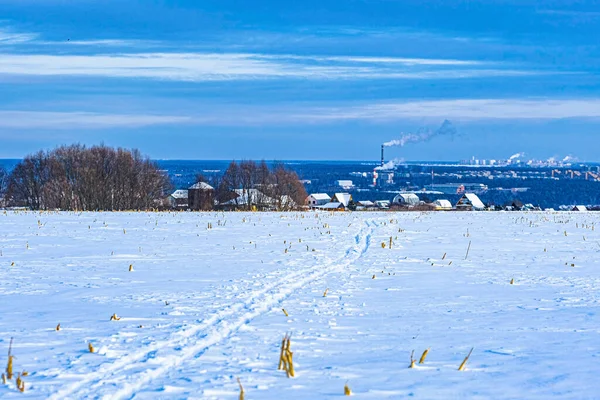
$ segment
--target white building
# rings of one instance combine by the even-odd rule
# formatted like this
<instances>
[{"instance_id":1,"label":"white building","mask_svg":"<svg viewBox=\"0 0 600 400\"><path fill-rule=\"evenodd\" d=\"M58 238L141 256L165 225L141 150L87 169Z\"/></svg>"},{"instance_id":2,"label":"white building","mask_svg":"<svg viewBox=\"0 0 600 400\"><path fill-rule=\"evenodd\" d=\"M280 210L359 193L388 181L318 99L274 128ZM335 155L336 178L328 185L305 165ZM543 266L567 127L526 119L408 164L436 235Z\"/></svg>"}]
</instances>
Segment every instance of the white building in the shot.
<instances>
[{"instance_id":1,"label":"white building","mask_svg":"<svg viewBox=\"0 0 600 400\"><path fill-rule=\"evenodd\" d=\"M324 205L330 202L331 201L331 197L325 193L315 193L310 195L309 195L305 201L306 205L310 207L314 207Z\"/></svg>"},{"instance_id":2,"label":"white building","mask_svg":"<svg viewBox=\"0 0 600 400\"><path fill-rule=\"evenodd\" d=\"M352 180L337 180L336 182L335 180L335 185L340 187L346 190L348 190L354 187L353 182Z\"/></svg>"},{"instance_id":3,"label":"white building","mask_svg":"<svg viewBox=\"0 0 600 400\"><path fill-rule=\"evenodd\" d=\"M452 205L449 200L439 199L434 202L435 208L437 210L442 210L446 211L448 210L452 210Z\"/></svg>"},{"instance_id":4,"label":"white building","mask_svg":"<svg viewBox=\"0 0 600 400\"><path fill-rule=\"evenodd\" d=\"M402 193L395 196L392 202L395 204L405 205L409 205L412 206L419 205L420 201L419 197L416 194L412 193Z\"/></svg>"}]
</instances>

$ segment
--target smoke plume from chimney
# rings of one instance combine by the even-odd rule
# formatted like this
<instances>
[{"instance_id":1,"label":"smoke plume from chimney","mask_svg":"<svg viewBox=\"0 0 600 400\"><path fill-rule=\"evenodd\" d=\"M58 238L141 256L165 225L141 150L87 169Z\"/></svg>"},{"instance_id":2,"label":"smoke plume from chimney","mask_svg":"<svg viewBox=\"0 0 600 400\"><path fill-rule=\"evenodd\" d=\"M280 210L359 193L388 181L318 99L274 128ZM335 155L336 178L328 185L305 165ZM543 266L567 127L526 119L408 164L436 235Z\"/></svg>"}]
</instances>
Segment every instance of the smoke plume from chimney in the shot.
<instances>
[{"instance_id":1,"label":"smoke plume from chimney","mask_svg":"<svg viewBox=\"0 0 600 400\"><path fill-rule=\"evenodd\" d=\"M420 129L417 133L410 133L404 134L398 139L392 140L383 144L384 147L398 146L402 147L407 144L411 143L415 143L427 141L437 136L444 135L448 135L453 136L456 132L456 130L450 121L445 120L442 124L438 129L434 131L428 130L424 130Z\"/></svg>"}]
</instances>

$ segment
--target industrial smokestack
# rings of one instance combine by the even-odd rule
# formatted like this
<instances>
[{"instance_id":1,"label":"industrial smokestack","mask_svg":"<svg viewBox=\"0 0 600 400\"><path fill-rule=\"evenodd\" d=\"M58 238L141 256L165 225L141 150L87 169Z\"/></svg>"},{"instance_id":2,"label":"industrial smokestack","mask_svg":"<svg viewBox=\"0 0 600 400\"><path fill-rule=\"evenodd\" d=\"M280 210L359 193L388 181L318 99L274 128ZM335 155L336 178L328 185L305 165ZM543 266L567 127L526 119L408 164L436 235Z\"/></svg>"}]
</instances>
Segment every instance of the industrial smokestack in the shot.
<instances>
[{"instance_id":1,"label":"industrial smokestack","mask_svg":"<svg viewBox=\"0 0 600 400\"><path fill-rule=\"evenodd\" d=\"M384 160L384 147L385 147L382 143L381 150L381 166L383 167L385 163Z\"/></svg>"}]
</instances>

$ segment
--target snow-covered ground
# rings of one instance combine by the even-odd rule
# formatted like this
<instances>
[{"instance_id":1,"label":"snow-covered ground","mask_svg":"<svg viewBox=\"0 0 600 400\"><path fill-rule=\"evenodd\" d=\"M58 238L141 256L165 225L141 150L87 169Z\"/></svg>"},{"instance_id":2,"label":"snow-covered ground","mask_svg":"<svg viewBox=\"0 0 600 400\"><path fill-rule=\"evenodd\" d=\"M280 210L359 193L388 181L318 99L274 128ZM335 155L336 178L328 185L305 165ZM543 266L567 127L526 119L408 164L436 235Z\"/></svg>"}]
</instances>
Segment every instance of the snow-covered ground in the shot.
<instances>
[{"instance_id":1,"label":"snow-covered ground","mask_svg":"<svg viewBox=\"0 0 600 400\"><path fill-rule=\"evenodd\" d=\"M0 366L5 369L9 340L13 337L14 372L27 371L25 393L18 392L13 381L0 386L0 397L67 399L92 398L161 398L238 399L237 377L241 378L248 399L322 399L343 397L346 382L357 399L401 398L444 399L598 398L600 363L600 227L595 213L134 213L0 213ZM291 379L277 369L283 334L290 333L296 377ZM426 348L431 348L424 364L408 369L412 349L417 360ZM457 370L470 348L474 349L464 371ZM122 319L109 321L115 312ZM97 350L89 353L88 342Z\"/></svg>"}]
</instances>

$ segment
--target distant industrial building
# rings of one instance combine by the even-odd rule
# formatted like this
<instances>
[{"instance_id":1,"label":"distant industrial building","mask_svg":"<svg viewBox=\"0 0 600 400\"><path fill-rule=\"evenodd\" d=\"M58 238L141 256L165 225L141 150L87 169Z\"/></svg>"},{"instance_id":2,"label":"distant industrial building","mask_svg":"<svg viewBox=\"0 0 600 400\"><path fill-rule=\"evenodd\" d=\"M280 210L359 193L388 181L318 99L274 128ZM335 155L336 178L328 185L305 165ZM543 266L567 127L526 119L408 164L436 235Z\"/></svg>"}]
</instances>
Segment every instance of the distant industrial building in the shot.
<instances>
[{"instance_id":1,"label":"distant industrial building","mask_svg":"<svg viewBox=\"0 0 600 400\"><path fill-rule=\"evenodd\" d=\"M345 190L349 190L355 187L352 180L336 180L335 183L335 185L344 189Z\"/></svg>"}]
</instances>

